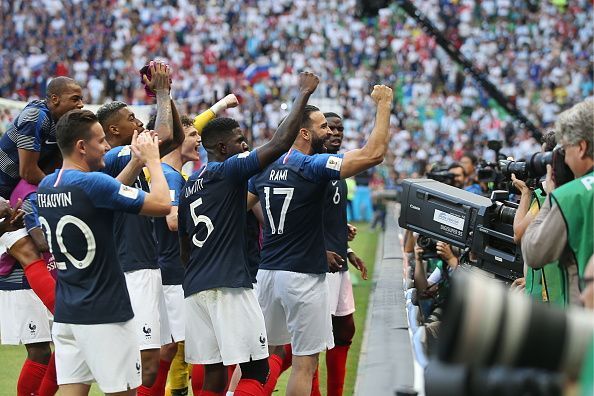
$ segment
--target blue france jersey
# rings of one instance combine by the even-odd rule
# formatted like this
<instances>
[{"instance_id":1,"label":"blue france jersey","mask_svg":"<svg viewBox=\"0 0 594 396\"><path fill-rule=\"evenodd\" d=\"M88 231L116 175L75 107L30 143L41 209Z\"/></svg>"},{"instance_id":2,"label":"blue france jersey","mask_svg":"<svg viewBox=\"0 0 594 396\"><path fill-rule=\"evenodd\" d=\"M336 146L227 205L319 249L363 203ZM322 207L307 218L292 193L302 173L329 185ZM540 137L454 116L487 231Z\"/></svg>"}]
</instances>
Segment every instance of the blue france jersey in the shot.
<instances>
[{"instance_id":1,"label":"blue france jersey","mask_svg":"<svg viewBox=\"0 0 594 396\"><path fill-rule=\"evenodd\" d=\"M113 235L114 217L118 210L138 214L144 202L145 193L137 189L125 186L113 178L98 172L87 173L76 170L65 170L60 173L56 172L45 177L40 184L37 193L37 201L41 223L45 231L47 239L59 270L56 292L55 322L78 324L94 324L123 322L133 318L133 313L123 273L116 254Z\"/></svg>"},{"instance_id":2,"label":"blue france jersey","mask_svg":"<svg viewBox=\"0 0 594 396\"><path fill-rule=\"evenodd\" d=\"M343 156L342 154L331 155L327 154L305 155L298 151L291 150L269 166L250 181L250 192L259 196L265 219L260 269L290 271L304 273L326 273L328 268L325 250L323 216L327 185L330 180L339 179Z\"/></svg>"},{"instance_id":3,"label":"blue france jersey","mask_svg":"<svg viewBox=\"0 0 594 396\"><path fill-rule=\"evenodd\" d=\"M29 103L14 120L5 133L0 139L0 195L7 198L20 179L18 149L40 152L40 162L46 158L56 156L59 152L56 139L56 125L45 102L46 101L36 100Z\"/></svg>"},{"instance_id":4,"label":"blue france jersey","mask_svg":"<svg viewBox=\"0 0 594 396\"><path fill-rule=\"evenodd\" d=\"M154 232L153 218L148 216L117 212L115 218L113 234L115 238L119 261L125 273L126 272L144 269L158 269L157 248L157 244ZM125 167L131 161L131 150L129 146L121 146L111 149L104 157L106 167L101 171L115 178ZM143 172L141 172L132 186L149 193L149 185Z\"/></svg>"},{"instance_id":5,"label":"blue france jersey","mask_svg":"<svg viewBox=\"0 0 594 396\"><path fill-rule=\"evenodd\" d=\"M186 266L183 286L186 297L201 291L220 287L239 288L253 288L248 263L246 227L246 212L247 180L261 169L255 151L234 156L222 162L210 162L199 171L193 174L183 188L179 203L178 220L180 237L189 237L191 246L190 259Z\"/></svg>"},{"instance_id":6,"label":"blue france jersey","mask_svg":"<svg viewBox=\"0 0 594 396\"><path fill-rule=\"evenodd\" d=\"M184 270L180 257L179 240L177 231L170 231L165 217L155 218L155 232L157 240L158 262L161 272L163 285L181 285L183 280ZM184 177L176 170L168 164L163 163L162 168L169 187L172 206L178 206L180 193L185 183Z\"/></svg>"},{"instance_id":7,"label":"blue france jersey","mask_svg":"<svg viewBox=\"0 0 594 396\"><path fill-rule=\"evenodd\" d=\"M347 257L348 241L347 216L347 198L348 188L345 180L333 180L328 185L324 211L324 233L326 250L332 251L338 254L343 258L344 262L341 267L340 271L348 271Z\"/></svg>"}]
</instances>

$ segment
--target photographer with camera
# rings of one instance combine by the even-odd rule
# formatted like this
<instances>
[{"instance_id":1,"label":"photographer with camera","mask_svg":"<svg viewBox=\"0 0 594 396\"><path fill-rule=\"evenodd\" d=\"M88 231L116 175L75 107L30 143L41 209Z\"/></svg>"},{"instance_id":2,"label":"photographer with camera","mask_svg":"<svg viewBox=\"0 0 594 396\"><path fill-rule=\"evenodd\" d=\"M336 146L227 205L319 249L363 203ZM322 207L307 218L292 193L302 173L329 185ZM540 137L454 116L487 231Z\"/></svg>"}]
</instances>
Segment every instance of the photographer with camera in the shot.
<instances>
[{"instance_id":1,"label":"photographer with camera","mask_svg":"<svg viewBox=\"0 0 594 396\"><path fill-rule=\"evenodd\" d=\"M515 280L513 286L524 290L526 294L538 301L550 302L562 306L567 304L567 297L564 270L557 260L540 268L535 269L524 265L524 277ZM537 215L547 196L541 185L533 190L522 180L511 174L512 185L520 192L521 196L518 209L514 218L514 241L519 244L527 228ZM553 172L553 182L555 186L560 186L574 179L573 174L564 162L564 158L558 150L554 153L552 162ZM542 138L542 152L553 152L556 146L555 131L549 131Z\"/></svg>"},{"instance_id":2,"label":"photographer with camera","mask_svg":"<svg viewBox=\"0 0 594 396\"><path fill-rule=\"evenodd\" d=\"M568 165L576 179L554 190L552 166L547 165L547 181L545 187L548 196L535 219L529 225L522 238L522 250L525 264L533 268L540 268L558 259L564 269L565 281L568 285L567 299L570 304L579 304L579 278L584 276L584 269L593 252L594 204L593 140L594 128L594 101L590 100L580 103L560 114L555 126L557 141Z\"/></svg>"}]
</instances>

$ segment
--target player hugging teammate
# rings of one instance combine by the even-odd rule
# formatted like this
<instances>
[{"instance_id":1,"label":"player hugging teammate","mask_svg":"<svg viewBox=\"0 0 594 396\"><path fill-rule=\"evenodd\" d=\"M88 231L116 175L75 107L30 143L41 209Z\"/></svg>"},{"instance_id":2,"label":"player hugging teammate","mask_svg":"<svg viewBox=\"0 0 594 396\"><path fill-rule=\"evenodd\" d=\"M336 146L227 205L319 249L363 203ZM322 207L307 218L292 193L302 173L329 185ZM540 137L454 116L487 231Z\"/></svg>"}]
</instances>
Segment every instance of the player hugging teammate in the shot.
<instances>
[{"instance_id":1,"label":"player hugging teammate","mask_svg":"<svg viewBox=\"0 0 594 396\"><path fill-rule=\"evenodd\" d=\"M0 321L3 343L9 334L11 343L40 344L40 348L28 347L29 355L19 379L18 395L53 395L59 386L64 395L87 395L93 381L108 395L164 395L168 376L172 395L187 395L190 370L194 395L271 395L281 372L293 364L287 395L319 394L317 379L318 353L327 350L328 395L342 395L348 349L354 333L354 302L346 261L350 262L366 276L365 265L347 245L356 230L346 223L346 185L343 180L382 162L388 145L392 90L385 86L375 86L370 96L377 105L375 126L363 148L339 154L343 129L341 117L306 104L320 81L313 73L301 72L293 107L267 144L250 151L238 121L217 114L240 103L230 94L193 120L179 115L170 96L171 70L166 64L152 61L142 72L146 90L156 97L157 115L147 131L125 102L110 102L94 113L81 109L80 88L67 78L48 88L48 100L30 105L16 122L11 136L25 136L12 142L0 140L0 149L8 152L12 162L3 170L2 195L7 198L18 189L16 200L1 202L0 240L23 269L0 265ZM201 143L208 155L208 162L188 178L181 170L185 162L200 160L196 151ZM27 315L19 315L10 330L4 312L22 302L28 301ZM55 284L40 254L51 249L58 277ZM18 171L19 160L38 165L37 179ZM50 339L55 343L55 357L48 364ZM50 338L49 315L42 303L54 314ZM28 127L27 120L34 118L47 120ZM34 187L17 188L22 179ZM21 293L30 283L33 292ZM4 293L10 287L20 293Z\"/></svg>"}]
</instances>

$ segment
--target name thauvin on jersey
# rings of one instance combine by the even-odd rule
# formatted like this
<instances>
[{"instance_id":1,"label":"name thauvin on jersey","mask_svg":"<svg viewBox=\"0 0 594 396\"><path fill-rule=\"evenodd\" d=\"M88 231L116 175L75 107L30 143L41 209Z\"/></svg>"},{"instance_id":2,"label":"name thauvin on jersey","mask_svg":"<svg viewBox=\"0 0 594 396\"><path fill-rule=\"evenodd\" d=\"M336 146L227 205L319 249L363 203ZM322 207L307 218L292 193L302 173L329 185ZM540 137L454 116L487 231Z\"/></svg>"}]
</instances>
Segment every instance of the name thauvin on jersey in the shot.
<instances>
[{"instance_id":1,"label":"name thauvin on jersey","mask_svg":"<svg viewBox=\"0 0 594 396\"><path fill-rule=\"evenodd\" d=\"M185 188L185 196L186 198L198 191L202 190L204 188L203 183L203 178L199 178L191 185Z\"/></svg>"},{"instance_id":2,"label":"name thauvin on jersey","mask_svg":"<svg viewBox=\"0 0 594 396\"><path fill-rule=\"evenodd\" d=\"M270 181L286 181L287 179L287 174L288 170L287 169L281 170L276 170L272 169L269 178Z\"/></svg>"},{"instance_id":3,"label":"name thauvin on jersey","mask_svg":"<svg viewBox=\"0 0 594 396\"><path fill-rule=\"evenodd\" d=\"M72 201L71 192L67 192L63 193L41 194L38 194L37 199L39 207L45 207L50 208L72 206Z\"/></svg>"}]
</instances>

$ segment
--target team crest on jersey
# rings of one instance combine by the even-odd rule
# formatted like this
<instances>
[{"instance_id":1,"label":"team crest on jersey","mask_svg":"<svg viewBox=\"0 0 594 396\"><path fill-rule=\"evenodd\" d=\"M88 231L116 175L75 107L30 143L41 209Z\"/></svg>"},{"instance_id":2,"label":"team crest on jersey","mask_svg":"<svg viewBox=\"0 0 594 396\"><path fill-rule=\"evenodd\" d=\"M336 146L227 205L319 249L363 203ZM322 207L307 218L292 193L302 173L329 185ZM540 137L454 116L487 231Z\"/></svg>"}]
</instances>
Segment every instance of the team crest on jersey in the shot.
<instances>
[{"instance_id":1,"label":"team crest on jersey","mask_svg":"<svg viewBox=\"0 0 594 396\"><path fill-rule=\"evenodd\" d=\"M262 347L266 347L266 339L264 335L262 333L259 338L260 343Z\"/></svg>"},{"instance_id":2,"label":"team crest on jersey","mask_svg":"<svg viewBox=\"0 0 594 396\"><path fill-rule=\"evenodd\" d=\"M340 171L341 166L342 162L342 158L334 156L329 156L326 164L326 168L338 171Z\"/></svg>"},{"instance_id":3,"label":"team crest on jersey","mask_svg":"<svg viewBox=\"0 0 594 396\"><path fill-rule=\"evenodd\" d=\"M28 324L28 328L30 332L31 335L35 335L36 333L37 326L36 325L33 321L30 321Z\"/></svg>"},{"instance_id":4,"label":"team crest on jersey","mask_svg":"<svg viewBox=\"0 0 594 396\"><path fill-rule=\"evenodd\" d=\"M132 199L136 199L138 196L138 189L127 186L123 184L121 185L118 193L123 196Z\"/></svg>"},{"instance_id":5,"label":"team crest on jersey","mask_svg":"<svg viewBox=\"0 0 594 396\"><path fill-rule=\"evenodd\" d=\"M145 324L142 329L143 332L145 336L145 338L150 339L151 337L152 330L145 322Z\"/></svg>"}]
</instances>

